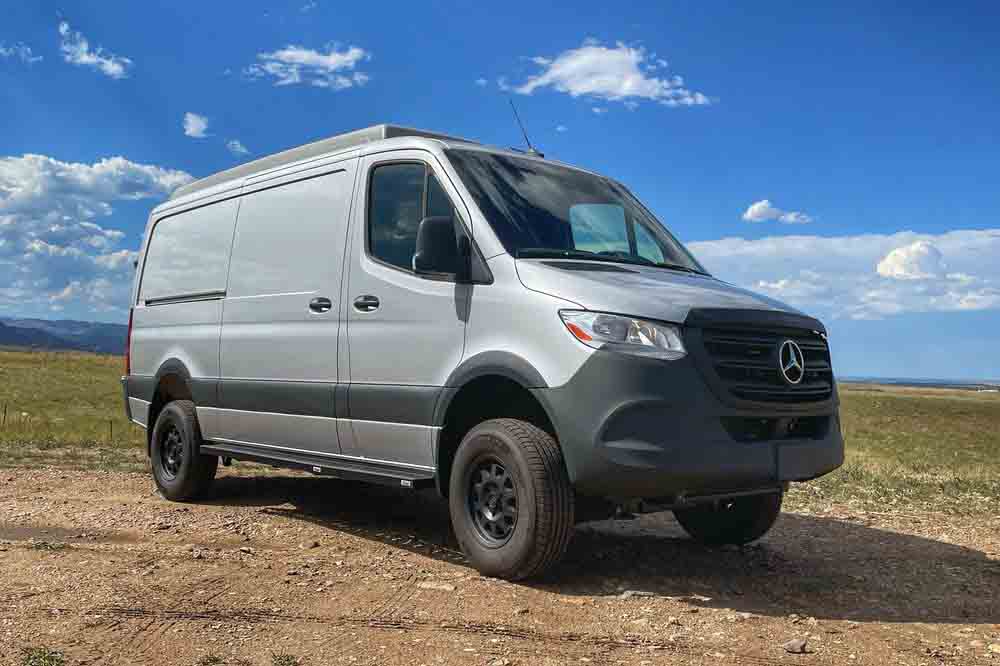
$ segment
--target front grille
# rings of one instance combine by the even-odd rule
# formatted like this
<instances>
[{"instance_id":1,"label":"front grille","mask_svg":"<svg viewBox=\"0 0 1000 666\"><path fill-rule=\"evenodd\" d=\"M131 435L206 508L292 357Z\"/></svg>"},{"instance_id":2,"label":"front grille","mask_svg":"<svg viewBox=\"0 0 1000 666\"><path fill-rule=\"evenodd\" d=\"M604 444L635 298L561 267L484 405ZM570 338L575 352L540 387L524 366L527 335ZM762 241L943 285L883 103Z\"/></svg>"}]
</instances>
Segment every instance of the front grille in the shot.
<instances>
[{"instance_id":1,"label":"front grille","mask_svg":"<svg viewBox=\"0 0 1000 666\"><path fill-rule=\"evenodd\" d=\"M823 401L830 398L833 390L833 378L828 345L822 336L810 330L790 329L704 328L701 332L702 343L712 368L726 390L738 399L757 402L792 403L806 403ZM803 352L805 373L800 383L794 385L787 382L780 371L778 359L779 347L786 340L794 340Z\"/></svg>"}]
</instances>

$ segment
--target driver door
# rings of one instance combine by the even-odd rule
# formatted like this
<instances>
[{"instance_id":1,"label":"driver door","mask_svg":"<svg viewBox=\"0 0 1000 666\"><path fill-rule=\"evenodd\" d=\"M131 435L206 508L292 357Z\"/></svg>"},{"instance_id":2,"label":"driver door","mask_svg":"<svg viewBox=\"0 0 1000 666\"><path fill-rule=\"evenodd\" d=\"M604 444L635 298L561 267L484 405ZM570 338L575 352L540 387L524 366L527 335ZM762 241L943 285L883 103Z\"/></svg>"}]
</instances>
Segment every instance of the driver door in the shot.
<instances>
[{"instance_id":1,"label":"driver door","mask_svg":"<svg viewBox=\"0 0 1000 666\"><path fill-rule=\"evenodd\" d=\"M368 156L363 163L362 185L356 201L344 306L346 310L349 368L348 411L350 431L345 439L354 456L433 468L435 432L433 417L436 400L450 373L460 363L463 353L470 288L444 276L417 275L412 268L419 222L427 216L450 216L460 224L453 202L460 200L431 154L416 149Z\"/></svg>"}]
</instances>

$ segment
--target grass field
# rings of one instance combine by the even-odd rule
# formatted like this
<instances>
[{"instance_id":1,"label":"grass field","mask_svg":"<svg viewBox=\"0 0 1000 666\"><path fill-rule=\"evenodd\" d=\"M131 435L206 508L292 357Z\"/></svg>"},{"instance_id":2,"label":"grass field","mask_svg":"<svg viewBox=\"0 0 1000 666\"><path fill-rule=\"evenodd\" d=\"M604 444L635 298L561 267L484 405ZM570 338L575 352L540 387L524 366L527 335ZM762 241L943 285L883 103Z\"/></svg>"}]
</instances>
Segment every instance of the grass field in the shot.
<instances>
[{"instance_id":1,"label":"grass field","mask_svg":"<svg viewBox=\"0 0 1000 666\"><path fill-rule=\"evenodd\" d=\"M841 387L843 430L847 447L847 461L840 470L813 482L794 486L789 498L789 507L819 509L828 504L845 504L896 511L919 510L996 514L1000 505L1000 394L950 390L847 385ZM144 432L125 420L119 382L123 364L122 358L78 353L0 351L0 415L7 406L6 423L0 426L0 468L50 466L78 469L96 468L132 471L144 470Z\"/></svg>"}]
</instances>

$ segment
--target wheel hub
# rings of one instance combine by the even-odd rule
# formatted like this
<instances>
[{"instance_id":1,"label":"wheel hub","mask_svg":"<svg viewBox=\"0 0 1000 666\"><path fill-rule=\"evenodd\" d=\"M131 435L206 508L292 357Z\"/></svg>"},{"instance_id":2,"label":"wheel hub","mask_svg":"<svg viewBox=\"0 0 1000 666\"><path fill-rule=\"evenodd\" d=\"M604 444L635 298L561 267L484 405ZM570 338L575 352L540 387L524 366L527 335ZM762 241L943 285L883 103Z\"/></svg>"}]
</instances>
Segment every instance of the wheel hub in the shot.
<instances>
[{"instance_id":1,"label":"wheel hub","mask_svg":"<svg viewBox=\"0 0 1000 666\"><path fill-rule=\"evenodd\" d=\"M179 474L183 461L184 446L183 445L183 439L180 432L176 426L171 425L164 435L161 444L161 461L163 470L170 478L174 478Z\"/></svg>"},{"instance_id":2,"label":"wheel hub","mask_svg":"<svg viewBox=\"0 0 1000 666\"><path fill-rule=\"evenodd\" d=\"M468 499L471 516L479 534L487 541L496 545L504 543L510 538L517 520L517 499L514 479L499 460L491 459L480 462L474 469L470 479Z\"/></svg>"}]
</instances>

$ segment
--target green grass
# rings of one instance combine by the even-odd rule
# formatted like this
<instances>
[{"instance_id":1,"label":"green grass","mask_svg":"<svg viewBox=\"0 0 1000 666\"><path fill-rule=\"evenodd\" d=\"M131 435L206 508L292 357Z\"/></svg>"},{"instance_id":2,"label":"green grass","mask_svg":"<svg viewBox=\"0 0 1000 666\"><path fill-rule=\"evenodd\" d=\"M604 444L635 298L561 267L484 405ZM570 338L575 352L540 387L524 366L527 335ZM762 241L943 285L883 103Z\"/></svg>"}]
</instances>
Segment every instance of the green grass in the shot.
<instances>
[{"instance_id":1,"label":"green grass","mask_svg":"<svg viewBox=\"0 0 1000 666\"><path fill-rule=\"evenodd\" d=\"M795 486L790 496L791 505L811 506L831 501L894 511L938 509L961 513L995 513L1000 499L1000 394L965 391L931 390L848 385L841 387L841 418L846 447L846 465L833 473L807 484Z\"/></svg>"},{"instance_id":2,"label":"green grass","mask_svg":"<svg viewBox=\"0 0 1000 666\"><path fill-rule=\"evenodd\" d=\"M144 432L126 420L119 380L123 369L123 361L120 357L70 352L36 352L0 351L0 467L16 467L52 465L65 468L92 469L140 470L144 468L143 452ZM6 407L6 421L2 415Z\"/></svg>"},{"instance_id":3,"label":"green grass","mask_svg":"<svg viewBox=\"0 0 1000 666\"><path fill-rule=\"evenodd\" d=\"M943 510L951 512L995 514L1000 501L1000 394L848 385L841 387L843 431L847 448L846 463L840 470L807 484L794 484L788 499L788 508L820 508L831 503L855 505L875 510ZM119 382L123 364L120 357L76 353L0 351L0 414L7 404L7 424L0 427L0 468L51 466L70 469L146 470L143 430L126 422Z\"/></svg>"}]
</instances>

